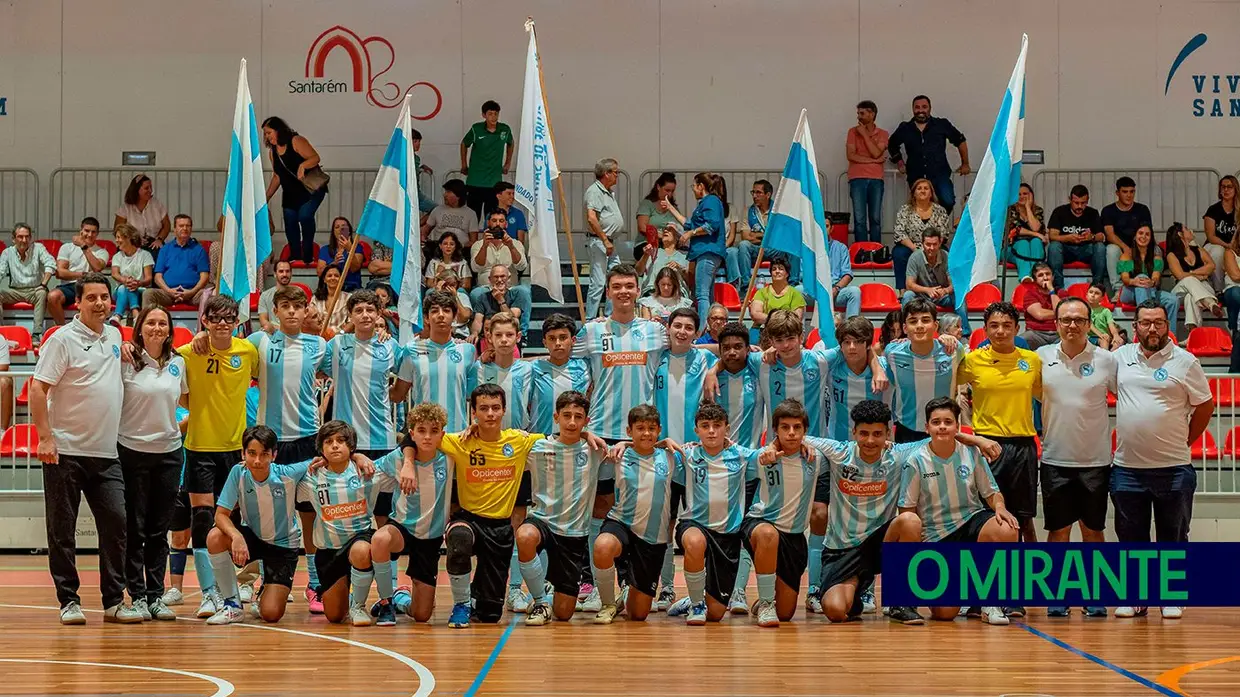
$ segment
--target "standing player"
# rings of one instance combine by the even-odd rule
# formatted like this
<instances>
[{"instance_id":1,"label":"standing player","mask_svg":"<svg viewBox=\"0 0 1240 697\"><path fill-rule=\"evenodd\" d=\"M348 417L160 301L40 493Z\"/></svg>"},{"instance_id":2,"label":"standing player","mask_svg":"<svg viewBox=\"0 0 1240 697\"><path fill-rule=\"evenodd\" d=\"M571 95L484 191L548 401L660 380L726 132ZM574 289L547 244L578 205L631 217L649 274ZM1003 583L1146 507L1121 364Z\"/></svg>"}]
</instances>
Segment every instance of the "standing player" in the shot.
<instances>
[{"instance_id":1,"label":"standing player","mask_svg":"<svg viewBox=\"0 0 1240 697\"><path fill-rule=\"evenodd\" d=\"M258 424L267 426L276 434L278 442L277 464L289 464L311 460L315 454L315 440L320 424L315 388L316 372L326 351L326 341L320 336L302 333L302 324L308 301L301 289L295 286L286 286L276 291L273 299L280 329L271 334L261 330L247 337L258 353L260 396L258 408Z\"/></svg>"},{"instance_id":2,"label":"standing player","mask_svg":"<svg viewBox=\"0 0 1240 697\"><path fill-rule=\"evenodd\" d=\"M899 443L916 442L927 438L924 410L926 404L933 398L954 396L956 392L956 369L964 357L963 347L957 345L954 352L933 336L937 326L937 308L930 299L917 297L905 304L903 310L903 332L908 341L889 344L885 351L887 377L893 389L892 401L895 423L895 441Z\"/></svg>"},{"instance_id":3,"label":"standing player","mask_svg":"<svg viewBox=\"0 0 1240 697\"><path fill-rule=\"evenodd\" d=\"M664 353L655 375L654 403L663 419L661 438L681 443L693 442L695 416L702 401L705 376L718 360L712 352L692 345L697 333L698 316L696 312L688 307L674 310L668 317L669 350ZM606 393L600 393L600 397L606 398Z\"/></svg>"},{"instance_id":4,"label":"standing player","mask_svg":"<svg viewBox=\"0 0 1240 697\"><path fill-rule=\"evenodd\" d=\"M398 378L390 393L392 403L402 402L411 395L412 404L428 403L439 404L447 411L447 432L454 433L462 431L469 425L467 398L475 384L476 374L475 366L476 351L473 345L465 343L455 343L452 337L452 324L457 308L457 300L451 293L435 290L427 293L423 300L423 319L428 338L414 340L404 348L398 371Z\"/></svg>"},{"instance_id":5,"label":"standing player","mask_svg":"<svg viewBox=\"0 0 1240 697\"><path fill-rule=\"evenodd\" d=\"M532 386L529 408L530 431L551 434L559 432L554 420L555 404L561 394L572 390L588 395L591 386L589 361L584 358L572 358L573 346L577 330L576 323L566 315L555 313L543 320L542 331L544 348L548 351L548 356L532 361Z\"/></svg>"}]
</instances>

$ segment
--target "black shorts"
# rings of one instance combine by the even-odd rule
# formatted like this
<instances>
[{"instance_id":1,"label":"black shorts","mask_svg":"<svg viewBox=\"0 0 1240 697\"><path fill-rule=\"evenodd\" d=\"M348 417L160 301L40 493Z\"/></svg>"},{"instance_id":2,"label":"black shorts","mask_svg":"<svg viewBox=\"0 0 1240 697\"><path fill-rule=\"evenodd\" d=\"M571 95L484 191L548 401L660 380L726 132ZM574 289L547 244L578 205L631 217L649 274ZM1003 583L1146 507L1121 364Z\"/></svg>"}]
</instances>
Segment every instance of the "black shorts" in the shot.
<instances>
[{"instance_id":1,"label":"black shorts","mask_svg":"<svg viewBox=\"0 0 1240 697\"><path fill-rule=\"evenodd\" d=\"M1083 467L1067 467L1041 463L1040 478L1046 530L1051 531L1067 528L1078 521L1091 530L1101 531L1105 529L1108 505L1108 496L1111 472L1111 466Z\"/></svg>"},{"instance_id":2,"label":"black shorts","mask_svg":"<svg viewBox=\"0 0 1240 697\"><path fill-rule=\"evenodd\" d=\"M514 507L527 508L532 504L532 479L530 471L526 470L522 474L515 500Z\"/></svg>"},{"instance_id":3,"label":"black shorts","mask_svg":"<svg viewBox=\"0 0 1240 697\"><path fill-rule=\"evenodd\" d=\"M1002 446L1002 453L990 466L1000 492L1003 496L1005 507L1017 518L1022 521L1031 520L1037 516L1038 453L1034 437L1004 437L986 435Z\"/></svg>"},{"instance_id":4,"label":"black shorts","mask_svg":"<svg viewBox=\"0 0 1240 697\"><path fill-rule=\"evenodd\" d=\"M527 517L524 522L537 528L542 539L537 551L546 551L547 557L546 580L552 584L557 594L578 596L582 567L588 563L588 537L572 537L556 534L546 522L535 517ZM530 589L534 594L540 593L542 589Z\"/></svg>"},{"instance_id":5,"label":"black shorts","mask_svg":"<svg viewBox=\"0 0 1240 697\"><path fill-rule=\"evenodd\" d=\"M190 530L192 522L191 518L192 514L192 508L189 501L189 493L182 489L177 492L173 510L172 521L171 519L169 530L173 532Z\"/></svg>"},{"instance_id":6,"label":"black shorts","mask_svg":"<svg viewBox=\"0 0 1240 697\"><path fill-rule=\"evenodd\" d=\"M299 549L278 546L263 540L248 526L238 526L248 548L250 559L262 561L263 585L279 585L291 588L300 555Z\"/></svg>"},{"instance_id":7,"label":"black shorts","mask_svg":"<svg viewBox=\"0 0 1240 697\"><path fill-rule=\"evenodd\" d=\"M882 572L882 544L891 521L885 523L858 546L846 549L822 549L822 569L821 590L826 590L851 578L857 577L859 587L871 580Z\"/></svg>"},{"instance_id":8,"label":"black shorts","mask_svg":"<svg viewBox=\"0 0 1240 697\"><path fill-rule=\"evenodd\" d=\"M808 542L805 534L792 534L777 530L778 540L776 572L777 578L794 590L799 590L801 580L807 567L808 559ZM754 552L750 537L754 529L760 525L769 522L761 519L746 517L743 521L740 530L743 545L752 557ZM812 579L810 585L817 585Z\"/></svg>"},{"instance_id":9,"label":"black shorts","mask_svg":"<svg viewBox=\"0 0 1240 697\"><path fill-rule=\"evenodd\" d=\"M373 529L357 533L348 539L343 546L337 549L321 548L315 552L315 561L320 582L318 590L320 595L328 591L339 581L349 579L352 567L349 557L349 552L352 546L358 542L370 542L374 533Z\"/></svg>"},{"instance_id":10,"label":"black shorts","mask_svg":"<svg viewBox=\"0 0 1240 697\"><path fill-rule=\"evenodd\" d=\"M497 623L502 615L508 575L514 544L514 533L509 518L499 519L486 518L462 509L451 514L449 529L455 524L464 523L469 526L474 538L473 551L476 561L471 587L471 594L475 604L475 617L482 623Z\"/></svg>"},{"instance_id":11,"label":"black shorts","mask_svg":"<svg viewBox=\"0 0 1240 697\"><path fill-rule=\"evenodd\" d=\"M894 432L894 442L898 444L909 443L913 443L928 439L929 435L925 432L909 428L896 421Z\"/></svg>"},{"instance_id":12,"label":"black shorts","mask_svg":"<svg viewBox=\"0 0 1240 697\"><path fill-rule=\"evenodd\" d=\"M56 286L55 290L60 290L64 296L65 300L63 306L67 308L68 306L73 304L76 300L76 290L75 283L71 282Z\"/></svg>"},{"instance_id":13,"label":"black shorts","mask_svg":"<svg viewBox=\"0 0 1240 697\"><path fill-rule=\"evenodd\" d=\"M678 521L675 537L676 543L684 549L683 536L688 529L699 529L706 538L705 562L706 578L706 593L719 602L725 605L730 601L738 570L741 541L740 533L721 533L713 531L697 522L682 519Z\"/></svg>"},{"instance_id":14,"label":"black shorts","mask_svg":"<svg viewBox=\"0 0 1240 697\"><path fill-rule=\"evenodd\" d=\"M242 450L213 452L196 451L185 449L186 465L185 489L192 494L212 494L217 499L233 466L242 462Z\"/></svg>"},{"instance_id":15,"label":"black shorts","mask_svg":"<svg viewBox=\"0 0 1240 697\"><path fill-rule=\"evenodd\" d=\"M276 457L274 461L277 464L295 464L310 460L317 456L316 436L309 436L289 441L282 441L277 444Z\"/></svg>"},{"instance_id":16,"label":"black shorts","mask_svg":"<svg viewBox=\"0 0 1240 697\"><path fill-rule=\"evenodd\" d=\"M394 528L402 535L404 546L401 555L407 556L408 560L406 574L414 580L432 587L436 587L439 569L440 553L443 543L443 536L426 539L421 539L416 537L406 528L398 523L389 520L386 525Z\"/></svg>"},{"instance_id":17,"label":"black shorts","mask_svg":"<svg viewBox=\"0 0 1240 697\"><path fill-rule=\"evenodd\" d=\"M987 508L973 515L959 528L939 541L942 542L969 543L977 543L982 529L988 521L995 517L995 513Z\"/></svg>"},{"instance_id":18,"label":"black shorts","mask_svg":"<svg viewBox=\"0 0 1240 697\"><path fill-rule=\"evenodd\" d=\"M651 597L655 597L668 544L655 544L645 541L638 536L627 526L608 517L603 522L600 535L605 533L613 536L620 542L627 569L625 581L631 589Z\"/></svg>"}]
</instances>

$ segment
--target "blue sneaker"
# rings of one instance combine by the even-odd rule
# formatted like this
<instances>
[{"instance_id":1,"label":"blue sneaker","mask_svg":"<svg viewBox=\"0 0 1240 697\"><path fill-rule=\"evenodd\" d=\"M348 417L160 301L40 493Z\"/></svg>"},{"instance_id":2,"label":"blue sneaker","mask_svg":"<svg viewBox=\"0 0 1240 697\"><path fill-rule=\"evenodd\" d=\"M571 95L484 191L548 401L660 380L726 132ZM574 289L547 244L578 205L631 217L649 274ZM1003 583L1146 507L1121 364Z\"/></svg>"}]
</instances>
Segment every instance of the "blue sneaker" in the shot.
<instances>
[{"instance_id":1,"label":"blue sneaker","mask_svg":"<svg viewBox=\"0 0 1240 697\"><path fill-rule=\"evenodd\" d=\"M690 598L685 597L678 600L668 607L666 614L672 617L687 615L693 606Z\"/></svg>"},{"instance_id":2,"label":"blue sneaker","mask_svg":"<svg viewBox=\"0 0 1240 697\"><path fill-rule=\"evenodd\" d=\"M397 613L408 613L411 607L411 590L407 587L402 586L395 591L392 599L392 603Z\"/></svg>"},{"instance_id":3,"label":"blue sneaker","mask_svg":"<svg viewBox=\"0 0 1240 697\"><path fill-rule=\"evenodd\" d=\"M698 626L705 625L707 620L707 607L705 602L701 602L692 606L687 617L686 624L692 626Z\"/></svg>"},{"instance_id":4,"label":"blue sneaker","mask_svg":"<svg viewBox=\"0 0 1240 697\"><path fill-rule=\"evenodd\" d=\"M396 619L395 609L392 602L382 602L380 605L376 623L377 626L396 626Z\"/></svg>"},{"instance_id":5,"label":"blue sneaker","mask_svg":"<svg viewBox=\"0 0 1240 697\"><path fill-rule=\"evenodd\" d=\"M1086 606L1084 609L1084 616L1090 618L1106 618L1108 615L1108 609L1104 606Z\"/></svg>"},{"instance_id":6,"label":"blue sneaker","mask_svg":"<svg viewBox=\"0 0 1240 697\"><path fill-rule=\"evenodd\" d=\"M458 603L454 604L449 617L448 624L448 628L468 628L470 625L471 609L468 603Z\"/></svg>"},{"instance_id":7,"label":"blue sneaker","mask_svg":"<svg viewBox=\"0 0 1240 697\"><path fill-rule=\"evenodd\" d=\"M1047 617L1058 618L1064 618L1069 616L1070 612L1070 608L1063 606L1056 606L1052 607L1047 607Z\"/></svg>"}]
</instances>

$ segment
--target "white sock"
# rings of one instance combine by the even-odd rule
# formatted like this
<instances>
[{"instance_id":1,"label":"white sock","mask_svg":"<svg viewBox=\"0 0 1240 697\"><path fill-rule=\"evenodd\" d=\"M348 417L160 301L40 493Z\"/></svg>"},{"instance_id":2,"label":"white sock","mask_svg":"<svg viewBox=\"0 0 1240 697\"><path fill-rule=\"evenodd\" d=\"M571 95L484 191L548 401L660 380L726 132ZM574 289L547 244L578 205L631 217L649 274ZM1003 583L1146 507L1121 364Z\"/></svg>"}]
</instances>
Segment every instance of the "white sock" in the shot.
<instances>
[{"instance_id":1,"label":"white sock","mask_svg":"<svg viewBox=\"0 0 1240 697\"><path fill-rule=\"evenodd\" d=\"M684 571L684 575L687 587L689 597L694 605L706 602L705 600L706 569L695 572Z\"/></svg>"},{"instance_id":2,"label":"white sock","mask_svg":"<svg viewBox=\"0 0 1240 697\"><path fill-rule=\"evenodd\" d=\"M214 580L218 583L221 597L226 601L232 600L234 605L239 605L239 593L236 570L230 552L226 551L209 555L209 565L213 572Z\"/></svg>"}]
</instances>

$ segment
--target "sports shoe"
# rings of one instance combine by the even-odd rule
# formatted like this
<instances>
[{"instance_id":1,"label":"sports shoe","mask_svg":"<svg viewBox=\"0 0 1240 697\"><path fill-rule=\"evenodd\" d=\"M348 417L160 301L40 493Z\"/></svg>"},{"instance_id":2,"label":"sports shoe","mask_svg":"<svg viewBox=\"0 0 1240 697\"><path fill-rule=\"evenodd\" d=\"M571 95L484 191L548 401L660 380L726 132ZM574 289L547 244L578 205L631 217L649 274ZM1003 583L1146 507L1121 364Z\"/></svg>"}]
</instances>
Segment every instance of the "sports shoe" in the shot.
<instances>
[{"instance_id":1,"label":"sports shoe","mask_svg":"<svg viewBox=\"0 0 1240 697\"><path fill-rule=\"evenodd\" d=\"M531 601L528 595L522 591L521 586L509 586L506 601L506 609L511 612L523 614L530 612Z\"/></svg>"},{"instance_id":2,"label":"sports shoe","mask_svg":"<svg viewBox=\"0 0 1240 697\"><path fill-rule=\"evenodd\" d=\"M601 610L602 602L597 588L592 586L590 594L586 597L582 603L582 611L587 612L597 612Z\"/></svg>"},{"instance_id":3,"label":"sports shoe","mask_svg":"<svg viewBox=\"0 0 1240 697\"><path fill-rule=\"evenodd\" d=\"M374 622L369 613L364 605L354 603L350 608L350 619L353 627L371 626Z\"/></svg>"},{"instance_id":4,"label":"sports shoe","mask_svg":"<svg viewBox=\"0 0 1240 697\"><path fill-rule=\"evenodd\" d=\"M689 613L692 607L692 602L690 598L685 597L677 600L667 608L666 613L669 617L683 616Z\"/></svg>"},{"instance_id":5,"label":"sports shoe","mask_svg":"<svg viewBox=\"0 0 1240 697\"><path fill-rule=\"evenodd\" d=\"M676 596L674 587L670 586L663 586L660 590L652 609L656 612L666 612L672 605L676 603Z\"/></svg>"},{"instance_id":6,"label":"sports shoe","mask_svg":"<svg viewBox=\"0 0 1240 697\"><path fill-rule=\"evenodd\" d=\"M862 614L876 614L877 606L873 586L872 584L861 594L862 608Z\"/></svg>"},{"instance_id":7,"label":"sports shoe","mask_svg":"<svg viewBox=\"0 0 1240 697\"><path fill-rule=\"evenodd\" d=\"M1047 617L1056 618L1067 618L1070 614L1070 608L1065 606L1054 606L1052 607L1048 607L1046 613Z\"/></svg>"},{"instance_id":8,"label":"sports shoe","mask_svg":"<svg viewBox=\"0 0 1240 697\"><path fill-rule=\"evenodd\" d=\"M985 623L999 626L1008 625L1010 621L1003 608L991 606L986 606L982 608L982 614L981 618Z\"/></svg>"},{"instance_id":9,"label":"sports shoe","mask_svg":"<svg viewBox=\"0 0 1240 697\"><path fill-rule=\"evenodd\" d=\"M622 609L627 607L627 603L629 592L629 587L626 583L620 586L620 590L616 597L616 603L617 607ZM601 596L600 601L601 603Z\"/></svg>"},{"instance_id":10,"label":"sports shoe","mask_svg":"<svg viewBox=\"0 0 1240 697\"><path fill-rule=\"evenodd\" d=\"M583 602L596 587L591 583L581 583L579 586L578 600Z\"/></svg>"},{"instance_id":11,"label":"sports shoe","mask_svg":"<svg viewBox=\"0 0 1240 697\"><path fill-rule=\"evenodd\" d=\"M1005 615L1012 618L1023 618L1026 614L1025 608L1022 606L1007 606L1001 608Z\"/></svg>"},{"instance_id":12,"label":"sports shoe","mask_svg":"<svg viewBox=\"0 0 1240 697\"><path fill-rule=\"evenodd\" d=\"M237 572L237 577L239 585L249 585L253 591L253 583L261 577L260 567L260 560L251 560Z\"/></svg>"},{"instance_id":13,"label":"sports shoe","mask_svg":"<svg viewBox=\"0 0 1240 697\"><path fill-rule=\"evenodd\" d=\"M305 595L308 605L309 614L323 614L324 611L321 599L316 591L308 587L306 588Z\"/></svg>"},{"instance_id":14,"label":"sports shoe","mask_svg":"<svg viewBox=\"0 0 1240 697\"><path fill-rule=\"evenodd\" d=\"M392 598L392 603L397 613L406 613L410 612L412 599L411 590L410 586L401 586L395 592Z\"/></svg>"},{"instance_id":15,"label":"sports shoe","mask_svg":"<svg viewBox=\"0 0 1240 697\"><path fill-rule=\"evenodd\" d=\"M754 603L751 614L755 617L757 625L765 628L778 627L780 622L773 602L769 601L758 600Z\"/></svg>"},{"instance_id":16,"label":"sports shoe","mask_svg":"<svg viewBox=\"0 0 1240 697\"><path fill-rule=\"evenodd\" d=\"M552 611L550 605L543 601L539 601L534 603L530 609L525 621L526 626L542 626L552 621Z\"/></svg>"},{"instance_id":17,"label":"sports shoe","mask_svg":"<svg viewBox=\"0 0 1240 697\"><path fill-rule=\"evenodd\" d=\"M224 604L217 592L213 587L203 594L202 600L197 611L196 616L201 619L205 619L211 617L222 608Z\"/></svg>"},{"instance_id":18,"label":"sports shoe","mask_svg":"<svg viewBox=\"0 0 1240 697\"><path fill-rule=\"evenodd\" d=\"M732 614L741 615L745 615L749 614L749 608L747 602L745 588L733 590L729 604L729 610Z\"/></svg>"},{"instance_id":19,"label":"sports shoe","mask_svg":"<svg viewBox=\"0 0 1240 697\"><path fill-rule=\"evenodd\" d=\"M604 605L596 615L593 621L596 624L612 624L619 611L617 605Z\"/></svg>"},{"instance_id":20,"label":"sports shoe","mask_svg":"<svg viewBox=\"0 0 1240 697\"><path fill-rule=\"evenodd\" d=\"M1084 609L1084 616L1088 618L1106 618L1108 615L1107 607L1103 606L1086 606Z\"/></svg>"},{"instance_id":21,"label":"sports shoe","mask_svg":"<svg viewBox=\"0 0 1240 697\"><path fill-rule=\"evenodd\" d=\"M821 600L819 587L815 586L810 586L807 592L806 599L806 608L807 614L823 614L823 610Z\"/></svg>"},{"instance_id":22,"label":"sports shoe","mask_svg":"<svg viewBox=\"0 0 1240 697\"><path fill-rule=\"evenodd\" d=\"M923 625L925 621L915 608L906 606L894 606L886 609L886 613L890 620L905 625Z\"/></svg>"},{"instance_id":23,"label":"sports shoe","mask_svg":"<svg viewBox=\"0 0 1240 697\"><path fill-rule=\"evenodd\" d=\"M963 609L963 614L968 618L981 618L983 613L981 606L970 606Z\"/></svg>"},{"instance_id":24,"label":"sports shoe","mask_svg":"<svg viewBox=\"0 0 1240 697\"><path fill-rule=\"evenodd\" d=\"M134 624L141 623L145 620L144 616L132 607L119 602L118 604L106 609L104 613L104 622L109 623Z\"/></svg>"},{"instance_id":25,"label":"sports shoe","mask_svg":"<svg viewBox=\"0 0 1240 697\"><path fill-rule=\"evenodd\" d=\"M176 620L177 616L161 599L158 599L148 604L148 611L150 619L162 621L171 621Z\"/></svg>"},{"instance_id":26,"label":"sports shoe","mask_svg":"<svg viewBox=\"0 0 1240 697\"><path fill-rule=\"evenodd\" d=\"M1140 607L1120 606L1115 609L1114 614L1115 618L1124 618L1145 617L1148 613L1148 607Z\"/></svg>"},{"instance_id":27,"label":"sports shoe","mask_svg":"<svg viewBox=\"0 0 1240 697\"><path fill-rule=\"evenodd\" d=\"M254 602L255 597L255 590L252 584L241 584L239 587L239 599L242 604Z\"/></svg>"},{"instance_id":28,"label":"sports shoe","mask_svg":"<svg viewBox=\"0 0 1240 697\"><path fill-rule=\"evenodd\" d=\"M244 619L244 614L241 606L225 603L223 607L206 620L206 624L211 625L225 625L235 623L241 623Z\"/></svg>"},{"instance_id":29,"label":"sports shoe","mask_svg":"<svg viewBox=\"0 0 1240 697\"><path fill-rule=\"evenodd\" d=\"M142 615L142 621L151 621L149 606L144 598L140 598L135 600L131 603L131 607L136 611Z\"/></svg>"},{"instance_id":30,"label":"sports shoe","mask_svg":"<svg viewBox=\"0 0 1240 697\"><path fill-rule=\"evenodd\" d=\"M177 588L173 587L166 590L161 597L161 601L165 605L170 607L184 604L184 597L182 591Z\"/></svg>"},{"instance_id":31,"label":"sports shoe","mask_svg":"<svg viewBox=\"0 0 1240 697\"><path fill-rule=\"evenodd\" d=\"M1162 619L1175 620L1181 619L1183 615L1183 608L1181 607L1171 606L1173 607L1161 607L1161 615Z\"/></svg>"},{"instance_id":32,"label":"sports shoe","mask_svg":"<svg viewBox=\"0 0 1240 697\"><path fill-rule=\"evenodd\" d=\"M86 618L80 606L77 602L70 601L63 606L60 611L60 623L63 625L86 625Z\"/></svg>"},{"instance_id":33,"label":"sports shoe","mask_svg":"<svg viewBox=\"0 0 1240 697\"><path fill-rule=\"evenodd\" d=\"M706 624L707 607L704 601L691 606L686 619L686 624L690 626L701 626Z\"/></svg>"},{"instance_id":34,"label":"sports shoe","mask_svg":"<svg viewBox=\"0 0 1240 697\"><path fill-rule=\"evenodd\" d=\"M383 627L396 626L396 612L393 602L381 602L375 625Z\"/></svg>"},{"instance_id":35,"label":"sports shoe","mask_svg":"<svg viewBox=\"0 0 1240 697\"><path fill-rule=\"evenodd\" d=\"M455 603L452 608L448 621L448 628L468 628L470 624L471 609L469 603Z\"/></svg>"},{"instance_id":36,"label":"sports shoe","mask_svg":"<svg viewBox=\"0 0 1240 697\"><path fill-rule=\"evenodd\" d=\"M247 611L252 618L257 619L262 619L262 615L261 610L260 603L254 602L248 605Z\"/></svg>"}]
</instances>

